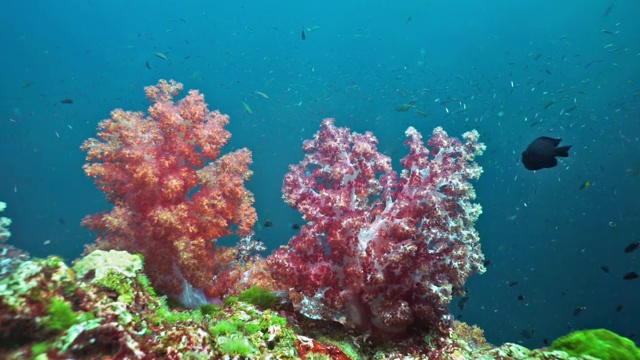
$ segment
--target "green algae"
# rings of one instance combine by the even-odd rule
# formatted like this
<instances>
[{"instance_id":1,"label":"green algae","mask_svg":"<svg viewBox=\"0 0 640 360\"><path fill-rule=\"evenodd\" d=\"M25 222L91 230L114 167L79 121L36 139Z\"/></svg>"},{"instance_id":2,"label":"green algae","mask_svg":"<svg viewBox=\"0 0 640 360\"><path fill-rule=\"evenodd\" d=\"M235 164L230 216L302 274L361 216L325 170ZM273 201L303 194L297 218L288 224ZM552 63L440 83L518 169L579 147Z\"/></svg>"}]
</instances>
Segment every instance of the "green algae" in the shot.
<instances>
[{"instance_id":1,"label":"green algae","mask_svg":"<svg viewBox=\"0 0 640 360\"><path fill-rule=\"evenodd\" d=\"M146 275L142 273L140 273L137 278L137 279L139 283L143 288L150 296L155 297L157 296L157 292L155 290L152 286L150 281Z\"/></svg>"},{"instance_id":2,"label":"green algae","mask_svg":"<svg viewBox=\"0 0 640 360\"><path fill-rule=\"evenodd\" d=\"M572 356L578 356L587 355L604 360L625 360L640 359L640 351L631 340L605 329L593 329L589 330L584 330L576 331L555 340L550 347L551 350L561 350Z\"/></svg>"},{"instance_id":3,"label":"green algae","mask_svg":"<svg viewBox=\"0 0 640 360\"><path fill-rule=\"evenodd\" d=\"M96 279L96 283L109 289L116 291L118 294L118 301L124 302L129 304L133 302L134 298L133 282L131 278L128 277L124 274L116 271L111 268L102 278Z\"/></svg>"},{"instance_id":4,"label":"green algae","mask_svg":"<svg viewBox=\"0 0 640 360\"><path fill-rule=\"evenodd\" d=\"M48 318L46 318L44 325L49 328L58 331L62 331L67 329L78 322L78 315L72 309L69 303L63 300L57 298L53 298L51 303L48 307Z\"/></svg>"},{"instance_id":5,"label":"green algae","mask_svg":"<svg viewBox=\"0 0 640 360\"><path fill-rule=\"evenodd\" d=\"M223 301L223 306L229 307L234 305L238 303L238 299L236 297L230 296Z\"/></svg>"},{"instance_id":6,"label":"green algae","mask_svg":"<svg viewBox=\"0 0 640 360\"><path fill-rule=\"evenodd\" d=\"M46 353L51 347L51 343L49 342L40 342L33 344L31 347L31 353L32 357L37 357L38 355Z\"/></svg>"},{"instance_id":7,"label":"green algae","mask_svg":"<svg viewBox=\"0 0 640 360\"><path fill-rule=\"evenodd\" d=\"M297 352L295 347L296 337L292 330L287 327L286 319L277 315L271 310L261 311L254 306L243 302L239 302L226 308L224 313L220 313L218 320L209 327L209 332L213 337L219 351L223 354L245 356L266 351L270 354L278 354L282 359L296 358ZM247 349L246 344L252 346Z\"/></svg>"},{"instance_id":8,"label":"green algae","mask_svg":"<svg viewBox=\"0 0 640 360\"><path fill-rule=\"evenodd\" d=\"M264 309L269 308L273 308L277 302L278 298L270 290L256 286L251 287L243 292L238 296L238 300L249 303L256 306Z\"/></svg>"},{"instance_id":9,"label":"green algae","mask_svg":"<svg viewBox=\"0 0 640 360\"><path fill-rule=\"evenodd\" d=\"M205 304L200 306L200 310L202 314L206 316L206 315L213 316L220 314L221 310L220 307L214 304Z\"/></svg>"},{"instance_id":10,"label":"green algae","mask_svg":"<svg viewBox=\"0 0 640 360\"><path fill-rule=\"evenodd\" d=\"M258 350L253 346L251 345L247 339L239 338L231 338L222 341L219 345L220 349L224 352L232 355L247 356L256 352Z\"/></svg>"},{"instance_id":11,"label":"green algae","mask_svg":"<svg viewBox=\"0 0 640 360\"><path fill-rule=\"evenodd\" d=\"M212 334L216 336L221 336L235 334L239 333L239 328L238 324L230 321L224 320L219 321L213 326L209 329Z\"/></svg>"}]
</instances>

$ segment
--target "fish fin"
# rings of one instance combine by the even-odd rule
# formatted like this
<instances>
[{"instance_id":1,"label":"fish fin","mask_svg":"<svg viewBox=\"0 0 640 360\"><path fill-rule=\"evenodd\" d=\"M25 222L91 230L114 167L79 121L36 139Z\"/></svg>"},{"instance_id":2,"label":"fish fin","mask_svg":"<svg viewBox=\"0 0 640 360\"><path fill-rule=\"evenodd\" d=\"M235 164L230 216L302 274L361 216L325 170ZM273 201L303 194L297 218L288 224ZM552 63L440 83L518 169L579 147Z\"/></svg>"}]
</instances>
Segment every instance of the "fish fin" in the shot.
<instances>
[{"instance_id":1,"label":"fish fin","mask_svg":"<svg viewBox=\"0 0 640 360\"><path fill-rule=\"evenodd\" d=\"M570 146L566 146L558 147L556 148L554 154L555 156L564 157L569 157L569 151L572 146L573 145L568 145Z\"/></svg>"}]
</instances>

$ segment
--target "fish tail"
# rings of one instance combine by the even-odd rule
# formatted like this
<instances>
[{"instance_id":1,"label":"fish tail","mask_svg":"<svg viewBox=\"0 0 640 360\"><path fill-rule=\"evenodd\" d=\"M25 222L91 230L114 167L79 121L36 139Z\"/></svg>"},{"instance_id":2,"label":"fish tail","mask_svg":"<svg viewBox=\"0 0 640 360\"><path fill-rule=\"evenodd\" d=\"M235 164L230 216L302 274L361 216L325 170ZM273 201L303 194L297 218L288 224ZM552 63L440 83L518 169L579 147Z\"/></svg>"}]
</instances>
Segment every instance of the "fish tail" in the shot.
<instances>
[{"instance_id":1,"label":"fish tail","mask_svg":"<svg viewBox=\"0 0 640 360\"><path fill-rule=\"evenodd\" d=\"M568 145L570 146L565 146L557 147L555 150L555 156L564 157L569 157L569 151L572 146L573 145Z\"/></svg>"}]
</instances>

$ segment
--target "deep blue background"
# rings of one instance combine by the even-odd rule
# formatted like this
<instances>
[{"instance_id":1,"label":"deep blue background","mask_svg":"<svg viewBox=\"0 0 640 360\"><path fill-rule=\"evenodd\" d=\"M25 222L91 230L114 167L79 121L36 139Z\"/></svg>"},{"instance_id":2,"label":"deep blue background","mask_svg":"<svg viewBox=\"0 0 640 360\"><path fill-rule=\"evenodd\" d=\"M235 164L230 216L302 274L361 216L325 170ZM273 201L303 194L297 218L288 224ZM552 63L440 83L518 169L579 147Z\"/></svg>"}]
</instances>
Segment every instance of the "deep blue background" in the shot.
<instances>
[{"instance_id":1,"label":"deep blue background","mask_svg":"<svg viewBox=\"0 0 640 360\"><path fill-rule=\"evenodd\" d=\"M461 319L484 327L489 342L519 341L534 348L572 329L605 327L625 335L640 338L640 280L624 281L621 276L629 270L640 271L640 251L624 255L624 246L640 238L640 13L640 2L617 0L607 17L602 16L612 1L400 1L239 1L217 4L213 1L56 1L9 2L0 13L0 32L3 42L0 63L0 200L8 202L7 216L13 219L11 243L39 256L58 254L73 260L93 236L79 225L82 216L109 208L102 195L83 173L84 154L78 149L84 139L95 135L97 123L113 109L143 110L148 106L142 87L170 77L202 91L210 105L231 116L229 149L247 146L254 152L254 176L250 185L261 220L272 219L274 226L257 233L271 248L286 243L299 216L281 201L280 186L288 165L302 159L301 141L314 135L323 117L336 117L338 126L348 126L358 132L371 130L380 138L380 150L398 159L405 154L402 144L406 127L412 124L426 135L439 124L452 135L477 127L489 150L478 160L486 171L475 187L484 212L478 224L485 256L494 262L485 275L472 277L468 283L470 297ZM530 141L541 135L560 137L573 146L570 157L553 169L529 173L519 162L519 154ZM397 112L395 106L416 99L416 109L429 114L426 118L413 111ZM303 42L300 30L319 25ZM253 107L254 115L244 113L242 101ZM519 332L533 329L533 337L527 341ZM255 91L269 93L269 101L255 95ZM581 305L587 309L575 317L572 311ZM60 104L65 97L73 97L73 105ZM167 61L153 55L157 51L167 54ZM609 275L600 269L601 264L611 267ZM579 189L588 180L592 187ZM576 103L570 115L563 114Z\"/></svg>"}]
</instances>

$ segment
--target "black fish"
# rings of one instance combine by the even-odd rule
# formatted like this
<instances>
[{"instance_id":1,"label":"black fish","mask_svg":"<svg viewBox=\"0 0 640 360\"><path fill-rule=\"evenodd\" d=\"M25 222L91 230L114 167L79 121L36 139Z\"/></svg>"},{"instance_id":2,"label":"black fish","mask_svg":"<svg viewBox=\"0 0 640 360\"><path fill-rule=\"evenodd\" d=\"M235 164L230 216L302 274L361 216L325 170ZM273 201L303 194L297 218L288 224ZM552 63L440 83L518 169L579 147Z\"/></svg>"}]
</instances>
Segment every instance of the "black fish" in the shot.
<instances>
[{"instance_id":1,"label":"black fish","mask_svg":"<svg viewBox=\"0 0 640 360\"><path fill-rule=\"evenodd\" d=\"M263 224L264 227L267 228L271 227L273 226L273 222L270 220L265 220Z\"/></svg>"},{"instance_id":2,"label":"black fish","mask_svg":"<svg viewBox=\"0 0 640 360\"><path fill-rule=\"evenodd\" d=\"M147 62L145 64L148 69L152 69L151 65L150 65L149 61L145 61Z\"/></svg>"},{"instance_id":3,"label":"black fish","mask_svg":"<svg viewBox=\"0 0 640 360\"><path fill-rule=\"evenodd\" d=\"M586 307L584 306L580 306L575 309L574 308L573 314L574 316L578 316L579 314L585 310L586 310Z\"/></svg>"},{"instance_id":4,"label":"black fish","mask_svg":"<svg viewBox=\"0 0 640 360\"><path fill-rule=\"evenodd\" d=\"M623 305L619 305L616 307L616 311L619 312L623 309Z\"/></svg>"},{"instance_id":5,"label":"black fish","mask_svg":"<svg viewBox=\"0 0 640 360\"><path fill-rule=\"evenodd\" d=\"M549 344L549 340L545 337L543 340L543 344L546 346L550 345Z\"/></svg>"},{"instance_id":6,"label":"black fish","mask_svg":"<svg viewBox=\"0 0 640 360\"><path fill-rule=\"evenodd\" d=\"M304 30L303 28L301 35L302 40L306 40L306 35Z\"/></svg>"},{"instance_id":7,"label":"black fish","mask_svg":"<svg viewBox=\"0 0 640 360\"><path fill-rule=\"evenodd\" d=\"M292 224L291 228L293 229L291 230L298 230L302 227L298 224L294 224L296 223Z\"/></svg>"},{"instance_id":8,"label":"black fish","mask_svg":"<svg viewBox=\"0 0 640 360\"><path fill-rule=\"evenodd\" d=\"M639 240L630 244L626 247L624 251L625 253L629 253L635 250L639 247L640 247L640 240Z\"/></svg>"},{"instance_id":9,"label":"black fish","mask_svg":"<svg viewBox=\"0 0 640 360\"><path fill-rule=\"evenodd\" d=\"M69 98L66 98L60 101L63 104L72 104L74 103L73 99Z\"/></svg>"},{"instance_id":10,"label":"black fish","mask_svg":"<svg viewBox=\"0 0 640 360\"><path fill-rule=\"evenodd\" d=\"M635 272L627 272L623 277L624 280L631 280L636 279L640 276Z\"/></svg>"},{"instance_id":11,"label":"black fish","mask_svg":"<svg viewBox=\"0 0 640 360\"><path fill-rule=\"evenodd\" d=\"M520 294L517 298L519 301L523 301L525 299L524 295Z\"/></svg>"},{"instance_id":12,"label":"black fish","mask_svg":"<svg viewBox=\"0 0 640 360\"><path fill-rule=\"evenodd\" d=\"M539 137L530 144L522 154L522 161L526 169L531 170L539 170L545 168L554 168L557 164L556 156L564 157L569 157L569 149L573 145L557 147L562 140L548 137Z\"/></svg>"},{"instance_id":13,"label":"black fish","mask_svg":"<svg viewBox=\"0 0 640 360\"><path fill-rule=\"evenodd\" d=\"M520 334L526 339L531 339L534 333L534 330L532 329L530 330L526 329L522 331L521 332Z\"/></svg>"},{"instance_id":14,"label":"black fish","mask_svg":"<svg viewBox=\"0 0 640 360\"><path fill-rule=\"evenodd\" d=\"M485 260L483 264L486 267L490 266L492 264L492 260Z\"/></svg>"},{"instance_id":15,"label":"black fish","mask_svg":"<svg viewBox=\"0 0 640 360\"><path fill-rule=\"evenodd\" d=\"M515 286L519 284L519 281L512 281L510 282L509 282L508 286L511 287Z\"/></svg>"},{"instance_id":16,"label":"black fish","mask_svg":"<svg viewBox=\"0 0 640 360\"><path fill-rule=\"evenodd\" d=\"M610 271L609 267L605 265L603 265L600 267L605 273L609 273Z\"/></svg>"},{"instance_id":17,"label":"black fish","mask_svg":"<svg viewBox=\"0 0 640 360\"><path fill-rule=\"evenodd\" d=\"M463 297L459 299L458 304L457 304L459 309L462 311L464 308L466 303L469 299L469 297L468 293Z\"/></svg>"}]
</instances>

